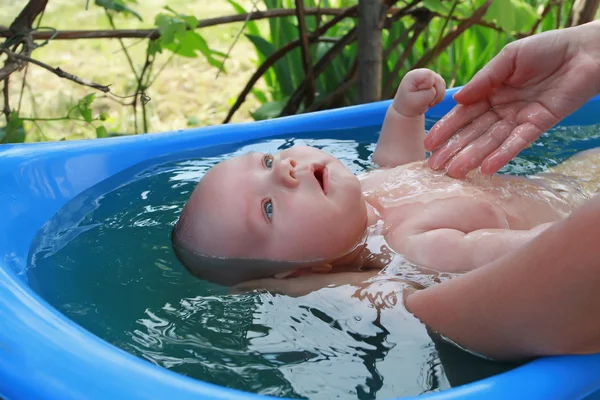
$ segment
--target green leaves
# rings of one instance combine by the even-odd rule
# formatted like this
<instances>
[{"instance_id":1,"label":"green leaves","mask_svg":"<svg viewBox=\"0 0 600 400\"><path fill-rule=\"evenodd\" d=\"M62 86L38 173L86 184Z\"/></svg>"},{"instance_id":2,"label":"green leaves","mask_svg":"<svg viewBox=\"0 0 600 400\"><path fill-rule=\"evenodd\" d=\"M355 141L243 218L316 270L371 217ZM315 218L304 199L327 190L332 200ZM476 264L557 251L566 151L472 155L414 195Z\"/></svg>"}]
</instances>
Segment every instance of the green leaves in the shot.
<instances>
[{"instance_id":1,"label":"green leaves","mask_svg":"<svg viewBox=\"0 0 600 400\"><path fill-rule=\"evenodd\" d=\"M86 122L92 122L92 111L89 107L95 98L95 92L87 95L78 101L76 107L80 114Z\"/></svg>"},{"instance_id":2,"label":"green leaves","mask_svg":"<svg viewBox=\"0 0 600 400\"><path fill-rule=\"evenodd\" d=\"M11 121L4 127L0 127L0 143L23 143L25 140L25 130L23 125L23 121L18 115L16 111L12 111L9 120Z\"/></svg>"},{"instance_id":3,"label":"green leaves","mask_svg":"<svg viewBox=\"0 0 600 400\"><path fill-rule=\"evenodd\" d=\"M142 16L127 6L126 3L136 3L136 0L95 0L95 4L106 9L107 10L111 10L115 12L124 14L125 15L131 15L142 21Z\"/></svg>"},{"instance_id":4,"label":"green leaves","mask_svg":"<svg viewBox=\"0 0 600 400\"><path fill-rule=\"evenodd\" d=\"M527 31L535 22L537 18L537 13L533 7L523 0L494 0L488 9L483 19L487 21L496 23L501 29L510 34L511 34L517 31Z\"/></svg>"},{"instance_id":5,"label":"green leaves","mask_svg":"<svg viewBox=\"0 0 600 400\"><path fill-rule=\"evenodd\" d=\"M99 138L104 138L108 137L108 133L106 128L102 125L101 125L97 127L96 128L96 137Z\"/></svg>"},{"instance_id":6,"label":"green leaves","mask_svg":"<svg viewBox=\"0 0 600 400\"><path fill-rule=\"evenodd\" d=\"M171 51L176 54L184 57L195 58L200 54L205 57L209 64L217 68L222 69L222 61L225 56L223 53L210 49L207 42L200 34L195 31L199 21L193 16L180 14L168 6L164 8L171 14L159 13L155 19L155 25L160 29L160 37L154 41L150 41L147 50L148 54L153 55L160 52L164 49Z\"/></svg>"},{"instance_id":7,"label":"green leaves","mask_svg":"<svg viewBox=\"0 0 600 400\"><path fill-rule=\"evenodd\" d=\"M254 112L250 112L251 116L256 120L262 120L274 118L278 117L281 112L285 106L287 102L288 98L284 99L268 102L264 104L256 110Z\"/></svg>"}]
</instances>

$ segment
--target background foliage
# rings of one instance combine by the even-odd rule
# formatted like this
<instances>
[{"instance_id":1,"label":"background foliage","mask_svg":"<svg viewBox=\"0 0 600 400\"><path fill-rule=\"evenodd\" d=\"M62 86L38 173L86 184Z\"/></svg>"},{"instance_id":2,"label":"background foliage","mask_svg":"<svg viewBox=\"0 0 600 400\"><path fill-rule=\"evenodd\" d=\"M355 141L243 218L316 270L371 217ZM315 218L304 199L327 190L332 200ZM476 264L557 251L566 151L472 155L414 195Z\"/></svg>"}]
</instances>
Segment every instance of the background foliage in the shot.
<instances>
[{"instance_id":1,"label":"background foliage","mask_svg":"<svg viewBox=\"0 0 600 400\"><path fill-rule=\"evenodd\" d=\"M227 0L211 1L155 0L140 2L133 0L107 0L83 1L49 0L45 11L35 18L33 36L46 32L45 41L38 40L30 55L53 68L57 66L107 89L107 94L57 78L50 72L23 62L20 70L9 76L3 91L6 125L0 128L0 143L88 138L178 129L223 121L272 118L281 115L357 104L357 83L356 0L303 0L304 11L321 10L321 15L305 15L306 32L301 33L294 10L298 3L293 0ZM382 98L390 98L403 75L412 68L426 66L440 73L450 87L464 84L508 42L538 32L568 26L573 1L543 0L494 0L480 20L474 15L486 0L395 0L386 15L383 33ZM122 29L140 33L137 37L102 38L63 41L62 30L73 25L117 34ZM7 12L0 18L0 24L10 25L24 5L0 0L0 7ZM303 64L301 45L289 47L302 36L313 37L310 47L311 68L308 72ZM251 20L247 16L257 9L268 12L289 11L285 17ZM228 14L239 21L210 27L209 17ZM8 55L21 49L9 35L0 48ZM471 25L460 34L455 34L466 21ZM307 76L314 76L314 92ZM335 17L346 11L346 18Z\"/></svg>"}]
</instances>

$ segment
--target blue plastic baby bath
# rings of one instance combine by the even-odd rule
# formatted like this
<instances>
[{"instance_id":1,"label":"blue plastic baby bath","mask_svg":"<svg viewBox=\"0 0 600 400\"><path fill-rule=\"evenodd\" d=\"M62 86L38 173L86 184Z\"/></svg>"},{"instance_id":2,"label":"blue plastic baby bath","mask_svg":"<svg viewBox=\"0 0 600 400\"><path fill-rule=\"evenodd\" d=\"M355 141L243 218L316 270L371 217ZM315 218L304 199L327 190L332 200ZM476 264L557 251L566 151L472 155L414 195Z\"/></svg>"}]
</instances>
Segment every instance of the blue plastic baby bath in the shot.
<instances>
[{"instance_id":1,"label":"blue plastic baby bath","mask_svg":"<svg viewBox=\"0 0 600 400\"><path fill-rule=\"evenodd\" d=\"M150 364L105 342L75 324L49 305L30 289L26 281L27 256L32 239L40 227L76 195L105 179L133 165L162 155L250 139L259 139L310 131L336 130L372 126L381 123L389 102L381 102L367 105L255 123L219 126L183 131L90 141L4 146L0 148L0 208L3 213L0 223L0 245L2 257L0 263L0 398L7 400L29 399L199 399L251 399L263 397L201 382ZM600 390L600 354L589 356L571 356L540 359L500 375L453 389L423 396L429 399L574 399L596 397L591 394ZM600 123L600 97L596 97L564 121L562 125L588 125ZM452 89L444 101L429 112L430 118L439 118L453 106Z\"/></svg>"}]
</instances>

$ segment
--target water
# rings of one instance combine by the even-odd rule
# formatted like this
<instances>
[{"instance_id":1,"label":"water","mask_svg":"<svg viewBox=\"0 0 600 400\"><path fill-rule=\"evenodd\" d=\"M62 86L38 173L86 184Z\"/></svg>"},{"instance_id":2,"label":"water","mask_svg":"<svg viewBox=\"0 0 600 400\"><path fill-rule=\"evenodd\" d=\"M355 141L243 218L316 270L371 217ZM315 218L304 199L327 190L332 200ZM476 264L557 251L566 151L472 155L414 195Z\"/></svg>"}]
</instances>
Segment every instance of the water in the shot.
<instances>
[{"instance_id":1,"label":"water","mask_svg":"<svg viewBox=\"0 0 600 400\"><path fill-rule=\"evenodd\" d=\"M400 293L381 299L387 306L381 313L347 287L326 289L298 298L265 294L228 295L227 289L192 278L176 261L170 247L169 234L187 198L198 180L211 166L225 158L252 150L275 152L296 144L306 144L322 148L342 160L353 172L358 173L370 167L369 157L374 149L375 128L341 132L333 131L259 143L248 142L237 146L223 146L138 165L100 183L74 199L56 214L37 235L30 250L28 276L31 287L52 305L78 324L111 343L148 361L185 375L227 387L274 396L322 399L338 398L355 399L387 398L431 392L477 380L511 368L516 365L495 363L472 356L436 339L402 307ZM531 174L558 163L576 151L600 145L597 127L560 129L552 135L547 135L502 171L514 174ZM394 273L428 286L448 277L425 273L403 264L394 266ZM382 281L378 284L385 293L393 292L391 283Z\"/></svg>"}]
</instances>

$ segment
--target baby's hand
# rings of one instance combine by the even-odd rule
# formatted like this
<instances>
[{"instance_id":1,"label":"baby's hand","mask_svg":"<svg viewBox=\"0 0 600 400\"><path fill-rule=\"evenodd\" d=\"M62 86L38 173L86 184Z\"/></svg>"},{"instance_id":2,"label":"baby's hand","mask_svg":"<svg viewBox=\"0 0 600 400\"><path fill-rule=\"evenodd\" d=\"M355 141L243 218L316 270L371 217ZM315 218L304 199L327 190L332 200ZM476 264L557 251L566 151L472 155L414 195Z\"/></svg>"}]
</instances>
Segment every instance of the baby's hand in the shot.
<instances>
[{"instance_id":1,"label":"baby's hand","mask_svg":"<svg viewBox=\"0 0 600 400\"><path fill-rule=\"evenodd\" d=\"M444 98L446 87L445 82L440 75L428 69L417 69L408 72L402 80L399 86L393 102L394 109L399 113L407 117L414 117L423 114L431 107L437 104Z\"/></svg>"}]
</instances>

